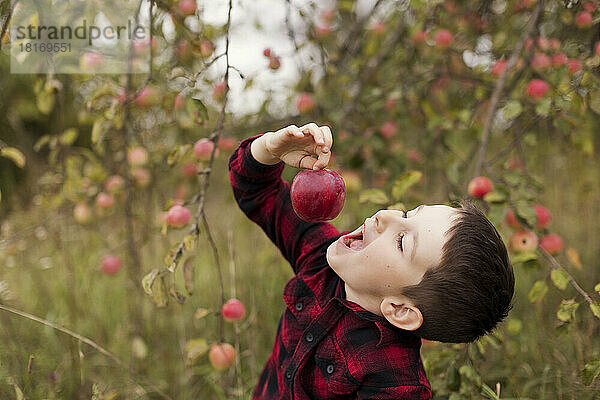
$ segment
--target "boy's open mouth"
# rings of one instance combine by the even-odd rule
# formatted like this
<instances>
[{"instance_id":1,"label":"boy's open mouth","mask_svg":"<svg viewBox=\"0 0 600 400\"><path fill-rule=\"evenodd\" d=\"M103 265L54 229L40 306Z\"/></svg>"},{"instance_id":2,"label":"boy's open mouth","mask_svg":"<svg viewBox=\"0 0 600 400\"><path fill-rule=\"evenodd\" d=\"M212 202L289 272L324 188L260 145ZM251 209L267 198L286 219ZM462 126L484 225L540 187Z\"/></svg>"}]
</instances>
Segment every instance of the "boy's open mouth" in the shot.
<instances>
[{"instance_id":1,"label":"boy's open mouth","mask_svg":"<svg viewBox=\"0 0 600 400\"><path fill-rule=\"evenodd\" d=\"M361 250L363 247L363 233L364 225L363 225L358 233L350 234L344 238L343 243L348 247L351 249L356 250Z\"/></svg>"}]
</instances>

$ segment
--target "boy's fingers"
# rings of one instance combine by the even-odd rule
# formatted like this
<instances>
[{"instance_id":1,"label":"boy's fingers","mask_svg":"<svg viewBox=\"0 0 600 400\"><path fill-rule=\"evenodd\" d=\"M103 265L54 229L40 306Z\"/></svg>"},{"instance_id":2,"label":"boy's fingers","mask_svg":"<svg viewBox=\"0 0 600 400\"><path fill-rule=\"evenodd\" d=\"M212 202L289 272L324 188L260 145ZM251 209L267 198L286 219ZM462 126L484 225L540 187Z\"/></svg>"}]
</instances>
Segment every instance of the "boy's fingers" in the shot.
<instances>
[{"instance_id":1,"label":"boy's fingers","mask_svg":"<svg viewBox=\"0 0 600 400\"><path fill-rule=\"evenodd\" d=\"M325 152L330 151L333 143L333 139L330 127L326 125L320 127L320 128L323 133L324 138L325 142L325 146L323 147L323 151Z\"/></svg>"},{"instance_id":2,"label":"boy's fingers","mask_svg":"<svg viewBox=\"0 0 600 400\"><path fill-rule=\"evenodd\" d=\"M303 132L309 133L313 136L316 143L321 146L326 144L325 143L325 142L323 133L315 123L310 123L305 125L300 128Z\"/></svg>"},{"instance_id":3,"label":"boy's fingers","mask_svg":"<svg viewBox=\"0 0 600 400\"><path fill-rule=\"evenodd\" d=\"M321 169L325 168L328 164L330 159L331 153L329 152L325 152L327 153L321 153L316 161L313 166L313 169Z\"/></svg>"}]
</instances>

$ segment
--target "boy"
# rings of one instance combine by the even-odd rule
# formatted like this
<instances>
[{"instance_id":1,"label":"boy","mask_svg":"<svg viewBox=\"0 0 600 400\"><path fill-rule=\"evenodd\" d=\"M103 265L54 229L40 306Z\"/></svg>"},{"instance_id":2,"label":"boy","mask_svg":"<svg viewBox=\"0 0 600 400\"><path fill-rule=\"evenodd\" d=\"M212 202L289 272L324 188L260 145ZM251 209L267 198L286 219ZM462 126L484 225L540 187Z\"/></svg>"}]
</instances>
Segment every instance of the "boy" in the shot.
<instances>
[{"instance_id":1,"label":"boy","mask_svg":"<svg viewBox=\"0 0 600 400\"><path fill-rule=\"evenodd\" d=\"M381 210L353 232L340 234L330 223L301 221L293 212L289 195L289 184L280 178L284 163L299 168L323 169L328 165L332 140L330 128L311 123L299 128L294 125L243 140L229 160L230 178L235 198L243 212L261 227L290 263L296 275L285 286L283 295L286 307L279 324L273 349L253 394L254 399L430 399L431 391L419 353L421 338L446 342L469 342L492 330L508 313L514 287L514 277L504 244L493 226L479 210L466 202L458 209L440 205L418 207L412 211Z\"/></svg>"}]
</instances>

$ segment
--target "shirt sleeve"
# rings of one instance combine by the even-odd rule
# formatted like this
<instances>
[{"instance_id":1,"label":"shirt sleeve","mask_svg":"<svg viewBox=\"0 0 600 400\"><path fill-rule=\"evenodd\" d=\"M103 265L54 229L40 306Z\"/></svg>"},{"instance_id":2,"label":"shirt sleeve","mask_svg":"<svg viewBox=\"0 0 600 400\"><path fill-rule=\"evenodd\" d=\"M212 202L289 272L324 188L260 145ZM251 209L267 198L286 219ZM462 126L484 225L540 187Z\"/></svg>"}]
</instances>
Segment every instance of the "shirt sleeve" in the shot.
<instances>
[{"instance_id":1,"label":"shirt sleeve","mask_svg":"<svg viewBox=\"0 0 600 400\"><path fill-rule=\"evenodd\" d=\"M356 400L363 400L369 399L378 400L425 400L431 398L431 391L428 387L421 385L408 385L393 387L372 387L363 385L359 389Z\"/></svg>"},{"instance_id":2,"label":"shirt sleeve","mask_svg":"<svg viewBox=\"0 0 600 400\"><path fill-rule=\"evenodd\" d=\"M265 165L258 162L251 154L250 147L252 141L263 135L256 135L242 141L229 159L229 174L234 196L238 205L248 218L258 224L272 241L280 250L282 254L291 265L296 274L309 266L326 264L325 253L326 247L341 235L334 226L325 222L305 222L296 215L291 205L290 192L290 185L280 177L284 167L283 161L273 165Z\"/></svg>"}]
</instances>

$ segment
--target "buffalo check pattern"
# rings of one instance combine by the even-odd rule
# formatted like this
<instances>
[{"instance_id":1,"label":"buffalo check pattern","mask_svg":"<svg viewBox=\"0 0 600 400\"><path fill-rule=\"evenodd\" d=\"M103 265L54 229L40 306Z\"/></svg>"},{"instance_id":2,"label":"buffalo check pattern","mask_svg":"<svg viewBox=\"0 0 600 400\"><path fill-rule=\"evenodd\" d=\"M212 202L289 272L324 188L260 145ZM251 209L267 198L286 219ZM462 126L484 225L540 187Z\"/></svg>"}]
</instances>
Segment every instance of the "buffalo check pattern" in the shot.
<instances>
[{"instance_id":1,"label":"buffalo check pattern","mask_svg":"<svg viewBox=\"0 0 600 400\"><path fill-rule=\"evenodd\" d=\"M285 308L278 325L272 352L254 390L253 399L269 400L280 399L292 400L317 399L430 399L431 390L420 356L421 339L410 332L396 328L384 318L368 311L345 298L344 283L328 265L326 259L326 249L342 235L333 225L325 222L306 222L298 218L291 205L289 184L280 177L285 164L264 165L255 160L250 151L250 143L261 135L256 135L240 142L239 146L229 159L229 173L235 199L248 218L258 224L291 265L295 275L285 286L283 295Z\"/></svg>"}]
</instances>

